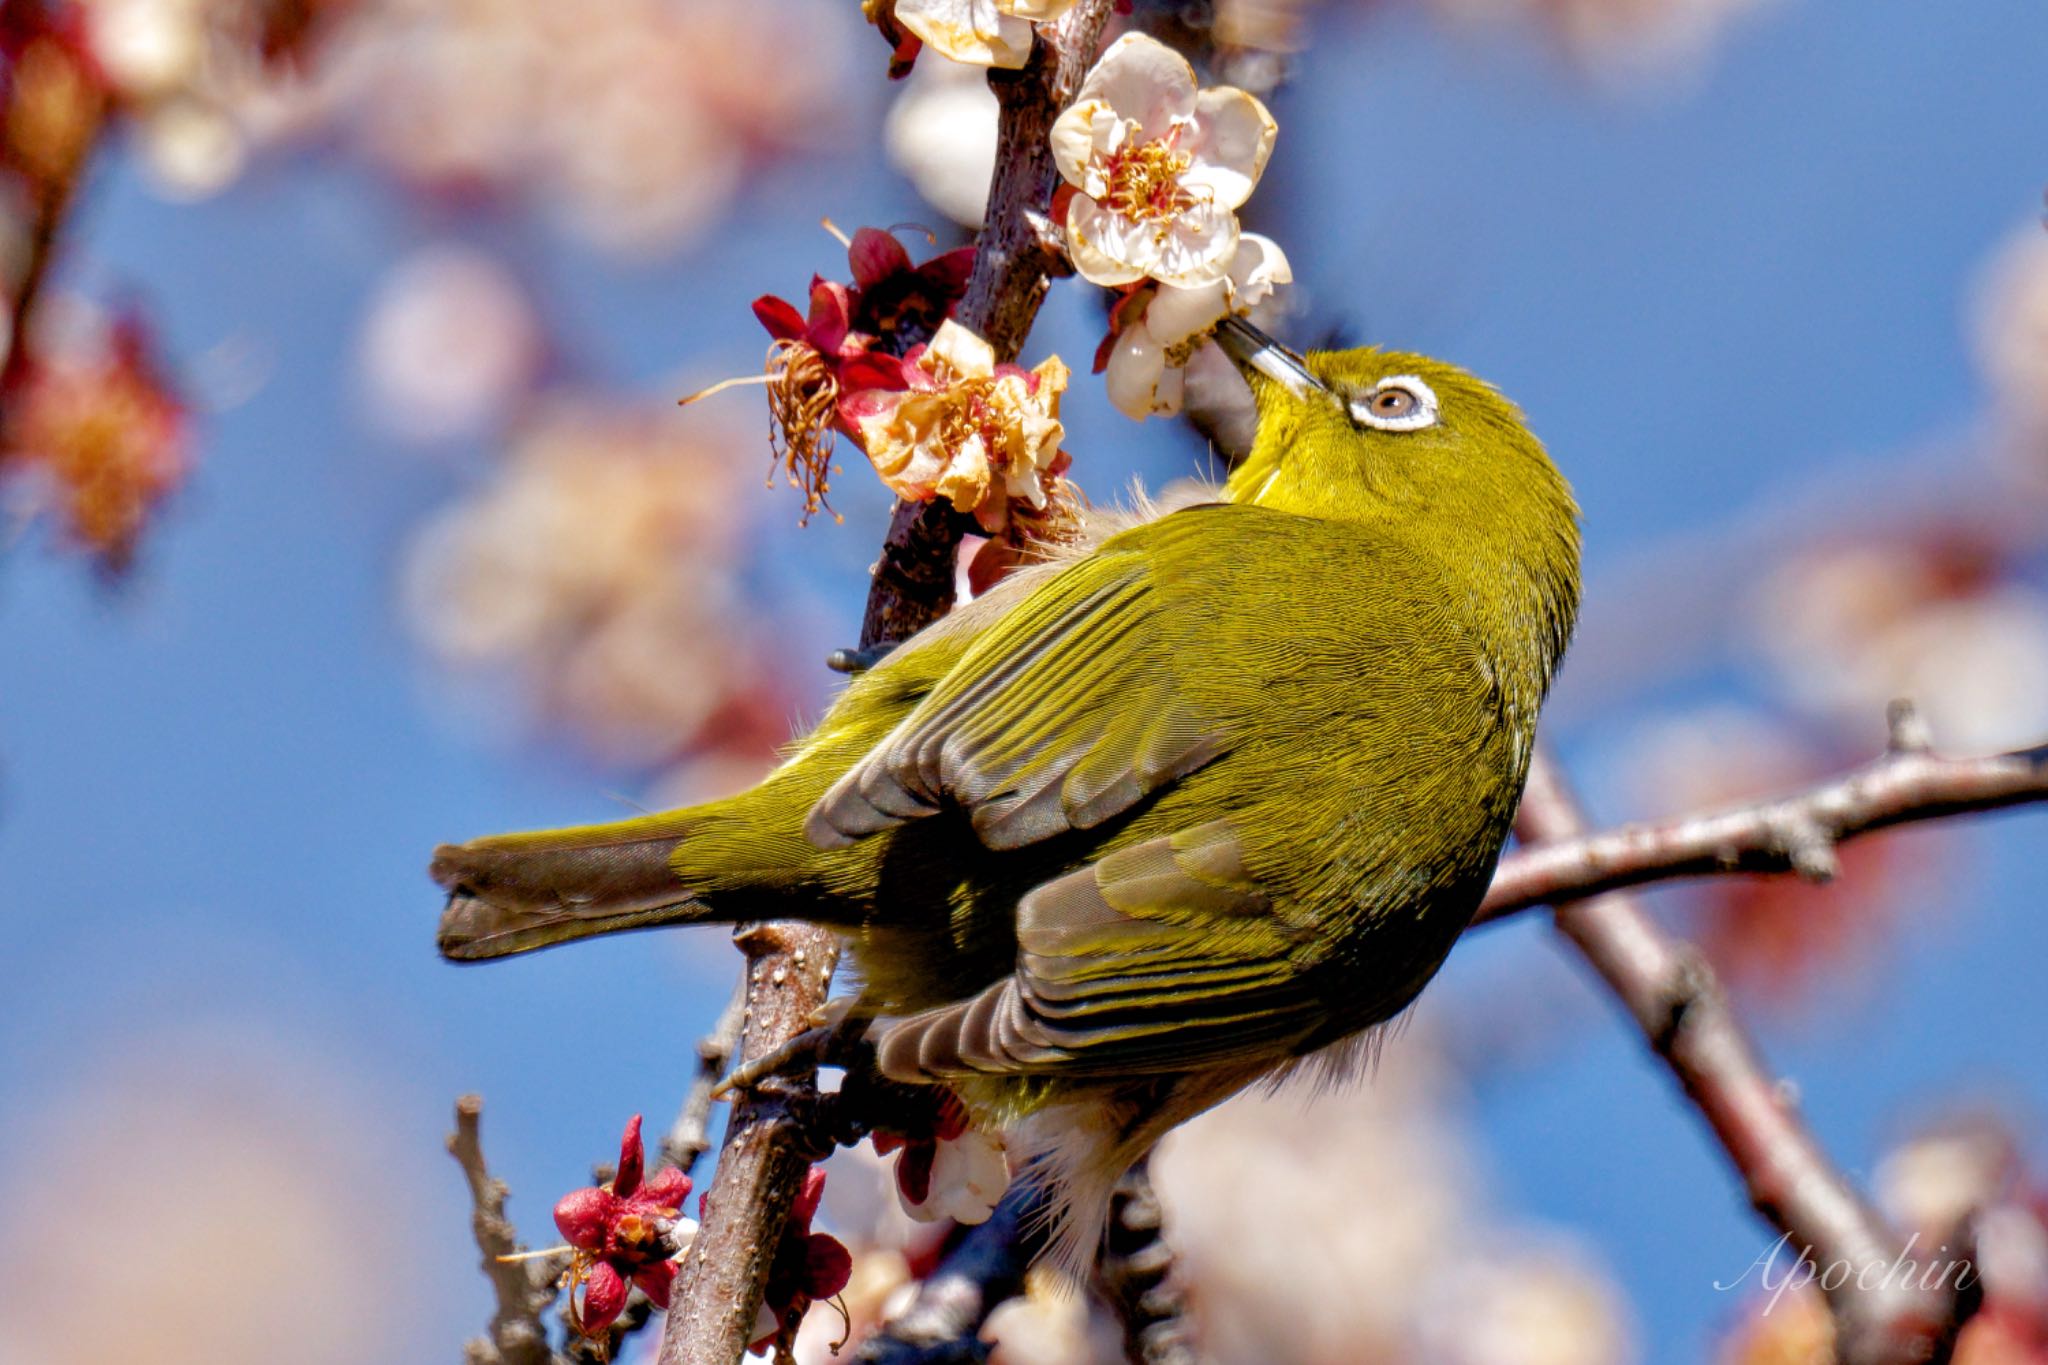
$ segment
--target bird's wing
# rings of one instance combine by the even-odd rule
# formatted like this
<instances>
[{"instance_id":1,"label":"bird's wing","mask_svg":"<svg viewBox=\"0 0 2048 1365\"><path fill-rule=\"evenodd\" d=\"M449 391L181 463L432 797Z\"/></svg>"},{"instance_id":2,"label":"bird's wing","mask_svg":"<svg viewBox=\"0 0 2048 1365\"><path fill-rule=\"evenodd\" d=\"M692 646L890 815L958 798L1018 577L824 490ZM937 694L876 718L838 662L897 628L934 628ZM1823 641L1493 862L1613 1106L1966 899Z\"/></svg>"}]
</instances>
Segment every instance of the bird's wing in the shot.
<instances>
[{"instance_id":1,"label":"bird's wing","mask_svg":"<svg viewBox=\"0 0 2048 1365\"><path fill-rule=\"evenodd\" d=\"M1096 1075L1180 1071L1227 1061L1273 1056L1313 1033L1324 1011L1303 973L1313 932L1281 920L1244 862L1242 845L1226 820L1133 845L1034 889L1018 906L1018 963L1014 973L966 1000L894 1021L881 1036L879 1059L885 1074L911 1080L991 1074Z\"/></svg>"},{"instance_id":2,"label":"bird's wing","mask_svg":"<svg viewBox=\"0 0 2048 1365\"><path fill-rule=\"evenodd\" d=\"M993 849L1014 849L1066 830L1093 827L1222 753L1222 737L1192 713L1178 684L1173 652L1165 638L1157 563L1147 549L1153 528L1188 515L1184 512L1131 533L1049 577L982 634L894 730L842 776L811 810L804 832L815 845L831 848L940 810L948 801L967 808L983 844Z\"/></svg>"}]
</instances>

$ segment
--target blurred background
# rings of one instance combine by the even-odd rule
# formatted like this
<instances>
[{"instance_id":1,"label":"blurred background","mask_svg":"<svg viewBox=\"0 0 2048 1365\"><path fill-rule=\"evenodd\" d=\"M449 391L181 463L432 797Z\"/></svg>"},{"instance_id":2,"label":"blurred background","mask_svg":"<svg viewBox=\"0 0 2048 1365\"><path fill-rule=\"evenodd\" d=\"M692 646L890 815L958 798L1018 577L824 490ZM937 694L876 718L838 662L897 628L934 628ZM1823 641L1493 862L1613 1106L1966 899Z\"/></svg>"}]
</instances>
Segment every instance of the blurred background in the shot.
<instances>
[{"instance_id":1,"label":"blurred background","mask_svg":"<svg viewBox=\"0 0 2048 1365\"><path fill-rule=\"evenodd\" d=\"M485 1095L484 1141L530 1242L635 1111L666 1125L737 960L719 931L634 936L469 970L435 958L435 842L673 805L740 786L832 695L824 655L852 642L889 495L861 466L834 482L830 515L799 530L802 495L770 483L765 414L751 389L678 411L676 397L761 364L750 300L846 270L819 217L960 243L985 187L995 116L980 75L928 54L900 85L852 0L614 0L582 7L509 0L101 0L3 7L8 297L18 309L0 466L0 1362L453 1360L490 1313L459 1172L441 1149L457 1093ZM1888 697L1915 696L1944 749L1975 752L2048 740L2048 82L2048 10L2026 0L1391 0L1301 8L1281 0L1197 0L1173 17L1239 46L1233 78L1265 85L1282 133L1248 220L1291 254L1290 335L1380 341L1457 360L1517 397L1580 492L1587 536L1587 614L1546 723L1602 819L1663 815L1808 781L1876 751ZM1464 943L1360 1092L1238 1101L1172 1139L1159 1174L1208 1350L1221 1362L1808 1360L1821 1327L1811 1305L1759 1295L1753 1264L1772 1243L1673 1083L1536 915ZM2044 812L1924 828L1852 846L1834 887L1738 881L1658 893L1659 908L1709 949L1830 1150L1908 1228L1990 1201L2000 1229L1984 1254L1995 1306L1965 1344L1975 1362L2046 1360ZM1080 374L1065 406L1073 477L1097 502L1214 468L1185 425L1129 422ZM906 1237L869 1155L839 1157L824 1217L861 1256L849 1305L871 1318L904 1272ZM995 1322L1007 1362L1110 1359L1081 1306L1034 1297ZM1104 328L1098 290L1057 286L1024 357L1085 364Z\"/></svg>"}]
</instances>

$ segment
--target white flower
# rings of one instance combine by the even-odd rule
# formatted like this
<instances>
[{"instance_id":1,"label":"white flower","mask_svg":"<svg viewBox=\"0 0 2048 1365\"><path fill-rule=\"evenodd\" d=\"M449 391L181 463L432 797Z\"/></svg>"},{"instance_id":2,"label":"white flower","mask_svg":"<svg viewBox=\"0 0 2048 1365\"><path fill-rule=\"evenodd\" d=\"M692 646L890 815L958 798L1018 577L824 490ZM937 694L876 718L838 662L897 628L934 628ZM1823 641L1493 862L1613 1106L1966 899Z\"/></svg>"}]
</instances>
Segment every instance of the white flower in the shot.
<instances>
[{"instance_id":1,"label":"white flower","mask_svg":"<svg viewBox=\"0 0 2048 1365\"><path fill-rule=\"evenodd\" d=\"M887 116L884 140L891 163L909 179L922 197L953 220L971 229L982 226L997 150L999 106L984 72L956 63L925 62L915 67Z\"/></svg>"},{"instance_id":2,"label":"white flower","mask_svg":"<svg viewBox=\"0 0 2048 1365\"><path fill-rule=\"evenodd\" d=\"M1127 34L1110 46L1087 77L1073 105L1056 120L1050 138L1061 175L1075 190L1065 220L1069 253L1078 272L1092 282L1112 288L1149 278L1186 288L1223 280L1240 236L1234 210L1247 199L1264 171L1278 127L1260 100L1232 86L1199 90L1188 61L1163 44L1142 34Z\"/></svg>"},{"instance_id":3,"label":"white flower","mask_svg":"<svg viewBox=\"0 0 2048 1365\"><path fill-rule=\"evenodd\" d=\"M1178 413L1183 403L1184 367L1211 330L1228 315L1245 315L1293 278L1288 260L1277 244L1260 234L1243 233L1224 278L1194 288L1160 285L1140 317L1119 331L1107 361L1106 386L1111 402L1133 419Z\"/></svg>"},{"instance_id":4,"label":"white flower","mask_svg":"<svg viewBox=\"0 0 2048 1365\"><path fill-rule=\"evenodd\" d=\"M1032 25L1057 19L1073 6L1076 0L896 0L895 17L902 26L945 56L962 63L1015 69L1024 66L1032 47Z\"/></svg>"},{"instance_id":5,"label":"white flower","mask_svg":"<svg viewBox=\"0 0 2048 1365\"><path fill-rule=\"evenodd\" d=\"M926 1199L914 1205L904 1198L904 1209L920 1223L949 1219L962 1224L978 1224L987 1220L1007 1188L1009 1176L1002 1138L971 1128L956 1138L937 1140Z\"/></svg>"}]
</instances>

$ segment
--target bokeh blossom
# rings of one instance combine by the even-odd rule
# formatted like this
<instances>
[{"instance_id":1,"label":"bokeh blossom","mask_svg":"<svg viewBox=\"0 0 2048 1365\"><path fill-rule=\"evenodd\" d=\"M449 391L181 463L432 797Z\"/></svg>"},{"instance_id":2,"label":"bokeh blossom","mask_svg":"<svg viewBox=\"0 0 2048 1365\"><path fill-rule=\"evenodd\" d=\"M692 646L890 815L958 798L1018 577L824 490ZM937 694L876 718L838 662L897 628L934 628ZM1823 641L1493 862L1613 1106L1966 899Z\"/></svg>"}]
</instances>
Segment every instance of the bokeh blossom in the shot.
<instances>
[{"instance_id":1,"label":"bokeh blossom","mask_svg":"<svg viewBox=\"0 0 2048 1365\"><path fill-rule=\"evenodd\" d=\"M1054 356L1030 371L1011 364L997 365L991 345L965 328L948 320L929 345L913 351L906 366L910 389L899 393L873 392L859 396L853 408L863 444L881 480L902 498L919 502L943 496L993 534L1006 529L1013 500L1033 509L1047 508L1066 462L1059 446L1064 434L1058 411L1070 371Z\"/></svg>"},{"instance_id":2,"label":"bokeh blossom","mask_svg":"<svg viewBox=\"0 0 2048 1365\"><path fill-rule=\"evenodd\" d=\"M0 476L7 476L19 501L30 514L50 514L68 539L91 554L106 571L118 573L128 565L150 515L184 478L189 462L189 424L185 406L173 390L145 324L133 313L109 320L81 306L73 306L63 326L39 331L21 356L11 357L0 385Z\"/></svg>"},{"instance_id":3,"label":"bokeh blossom","mask_svg":"<svg viewBox=\"0 0 2048 1365\"><path fill-rule=\"evenodd\" d=\"M1099 358L1110 400L1127 415L1140 421L1151 415L1172 415L1181 411L1187 363L1218 323L1228 316L1244 316L1273 296L1279 286L1292 282L1291 265L1276 243L1260 234L1244 233L1222 279L1195 288L1153 283L1138 288L1119 304L1112 316L1112 329Z\"/></svg>"},{"instance_id":4,"label":"bokeh blossom","mask_svg":"<svg viewBox=\"0 0 2048 1365\"><path fill-rule=\"evenodd\" d=\"M958 62L985 67L1021 68L1029 58L1033 39L1032 24L1054 21L1071 9L1076 0L894 0L894 21L937 52Z\"/></svg>"},{"instance_id":5,"label":"bokeh blossom","mask_svg":"<svg viewBox=\"0 0 2048 1365\"><path fill-rule=\"evenodd\" d=\"M1186 288L1213 284L1225 278L1240 235L1235 210L1248 198L1263 173L1277 134L1276 123L1258 98L1231 86L1201 90L1185 57L1143 34L1126 34L1108 47L1050 132L1059 171L1071 190L1063 217L1069 253L1077 272L1092 282L1112 288L1150 278Z\"/></svg>"},{"instance_id":6,"label":"bokeh blossom","mask_svg":"<svg viewBox=\"0 0 2048 1365\"><path fill-rule=\"evenodd\" d=\"M672 1258L695 1233L695 1224L679 1214L693 1182L681 1169L667 1166L644 1180L644 1154L641 1136L642 1116L636 1114L625 1124L616 1174L611 1183L576 1190L558 1200L553 1212L554 1222L575 1253L569 1273L571 1294L581 1291L580 1307L572 1300L573 1317L580 1331L592 1335L602 1334L625 1308L630 1285L639 1287L657 1307L666 1308L677 1267Z\"/></svg>"},{"instance_id":7,"label":"bokeh blossom","mask_svg":"<svg viewBox=\"0 0 2048 1365\"><path fill-rule=\"evenodd\" d=\"M402 566L401 593L411 628L432 653L473 687L509 692L538 719L560 725L599 759L647 768L717 750L762 764L786 736L790 698L746 600L743 576L749 521L744 512L747 481L729 454L746 439L734 430L668 408L600 398L556 396L538 407L513 435L505 461L472 494L447 508L415 534Z\"/></svg>"}]
</instances>

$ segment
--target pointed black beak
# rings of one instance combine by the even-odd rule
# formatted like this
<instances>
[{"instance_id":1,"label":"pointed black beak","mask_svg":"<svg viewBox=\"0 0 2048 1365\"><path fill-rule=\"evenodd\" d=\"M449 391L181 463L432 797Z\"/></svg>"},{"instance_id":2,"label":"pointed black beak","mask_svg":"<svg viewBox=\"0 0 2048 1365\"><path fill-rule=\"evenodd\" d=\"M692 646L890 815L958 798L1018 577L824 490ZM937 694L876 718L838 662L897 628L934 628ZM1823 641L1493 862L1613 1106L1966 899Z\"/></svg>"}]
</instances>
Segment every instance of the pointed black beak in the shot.
<instances>
[{"instance_id":1,"label":"pointed black beak","mask_svg":"<svg viewBox=\"0 0 2048 1365\"><path fill-rule=\"evenodd\" d=\"M1248 378L1258 375L1278 384L1297 396L1304 396L1311 392L1327 392L1326 386L1306 366L1301 357L1256 327L1232 315L1219 324L1214 335L1216 342Z\"/></svg>"}]
</instances>

